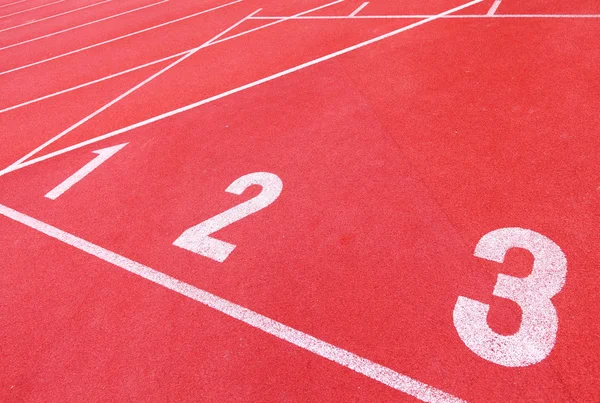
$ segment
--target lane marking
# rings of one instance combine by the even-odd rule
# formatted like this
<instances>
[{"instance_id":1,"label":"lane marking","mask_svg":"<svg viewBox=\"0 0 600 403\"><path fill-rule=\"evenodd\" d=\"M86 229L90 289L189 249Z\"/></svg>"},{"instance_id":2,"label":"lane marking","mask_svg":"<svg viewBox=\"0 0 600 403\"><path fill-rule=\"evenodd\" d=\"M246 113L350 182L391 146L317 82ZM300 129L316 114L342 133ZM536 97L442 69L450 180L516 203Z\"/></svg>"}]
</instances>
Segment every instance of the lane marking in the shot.
<instances>
[{"instance_id":1,"label":"lane marking","mask_svg":"<svg viewBox=\"0 0 600 403\"><path fill-rule=\"evenodd\" d=\"M192 50L192 48L184 51L159 59L119 72L69 88L37 98L15 105L0 110L0 113L6 112L15 109L34 103L59 95L95 84L112 78L169 60L183 55ZM251 29L242 32L232 36L221 39L210 44L211 46L237 38L248 34L286 21L298 16L320 10L327 7L343 2L345 0L335 0L333 2L299 13L294 16L284 17L276 21Z\"/></svg>"},{"instance_id":2,"label":"lane marking","mask_svg":"<svg viewBox=\"0 0 600 403\"><path fill-rule=\"evenodd\" d=\"M0 8L9 7L7 6L15 5L26 1L28 0L21 0L19 1L7 4L1 5Z\"/></svg>"},{"instance_id":3,"label":"lane marking","mask_svg":"<svg viewBox=\"0 0 600 403\"><path fill-rule=\"evenodd\" d=\"M99 155L84 166L60 184L44 196L50 199L55 200L64 193L109 159L129 143L125 143L123 144L114 146L94 151L92 152Z\"/></svg>"},{"instance_id":4,"label":"lane marking","mask_svg":"<svg viewBox=\"0 0 600 403\"><path fill-rule=\"evenodd\" d=\"M47 141L18 160L11 165L18 165L32 156L60 139L83 124L126 97L159 76L205 47L209 45L244 22L248 17L253 15L260 11L259 9L237 22L203 44L193 49L175 61L149 77L136 85L95 111Z\"/></svg>"},{"instance_id":5,"label":"lane marking","mask_svg":"<svg viewBox=\"0 0 600 403\"><path fill-rule=\"evenodd\" d=\"M31 217L0 204L0 214L8 218L102 260L179 294L185 296L219 312L312 353L341 365L367 377L425 402L437 403L448 402L464 402L457 397L343 349L253 311L222 298L104 248Z\"/></svg>"},{"instance_id":6,"label":"lane marking","mask_svg":"<svg viewBox=\"0 0 600 403\"><path fill-rule=\"evenodd\" d=\"M187 111L256 86L260 85L320 63L392 37L400 33L407 31L436 20L445 15L456 12L471 6L482 2L484 0L473 0L465 4L398 29L357 44L304 63L244 85L222 93L187 105L128 126L82 142L19 164L13 164L0 172L0 176L37 163L89 145L133 130Z\"/></svg>"},{"instance_id":7,"label":"lane marking","mask_svg":"<svg viewBox=\"0 0 600 403\"><path fill-rule=\"evenodd\" d=\"M0 76L34 66L38 65L87 50L110 43L159 28L207 13L244 1L242 0L234 0L234 1L215 7L208 9L183 17L163 23L147 28L127 34L78 49L58 55L21 66L0 72Z\"/></svg>"},{"instance_id":8,"label":"lane marking","mask_svg":"<svg viewBox=\"0 0 600 403\"><path fill-rule=\"evenodd\" d=\"M170 60L179 56L183 55L189 51L185 51L141 65L94 80L72 87L34 99L0 110L0 114L6 112L47 99L63 94L79 89L110 79L141 69Z\"/></svg>"},{"instance_id":9,"label":"lane marking","mask_svg":"<svg viewBox=\"0 0 600 403\"><path fill-rule=\"evenodd\" d=\"M466 19L489 18L547 18L551 19L556 18L600 18L600 14L495 14L491 16L480 14L475 14L471 15L467 14L462 14L460 15L447 15L439 18L442 19ZM347 16L308 16L294 17L294 19L305 20L312 20L365 19L415 19L428 18L432 16L428 14L422 15L418 15L357 15L353 17ZM250 19L255 20L277 20L286 17L278 16L257 16Z\"/></svg>"},{"instance_id":10,"label":"lane marking","mask_svg":"<svg viewBox=\"0 0 600 403\"><path fill-rule=\"evenodd\" d=\"M66 1L64 0L59 0L54 2L45 4L31 8L19 11L11 14L0 16L0 19L6 18L12 16L24 13L37 9L60 3Z\"/></svg>"},{"instance_id":11,"label":"lane marking","mask_svg":"<svg viewBox=\"0 0 600 403\"><path fill-rule=\"evenodd\" d=\"M51 19L72 13L89 8L102 4L112 1L113 0L105 0L95 3L71 10L57 14L47 17L36 20L29 21L25 23L0 30L0 32L3 32L15 29L21 27L33 24Z\"/></svg>"},{"instance_id":12,"label":"lane marking","mask_svg":"<svg viewBox=\"0 0 600 403\"><path fill-rule=\"evenodd\" d=\"M349 17L353 17L355 16L369 4L369 2L365 2L361 5L349 15Z\"/></svg>"},{"instance_id":13,"label":"lane marking","mask_svg":"<svg viewBox=\"0 0 600 403\"><path fill-rule=\"evenodd\" d=\"M496 12L501 3L502 0L495 0L491 7L488 11L486 15L489 16L493 16Z\"/></svg>"},{"instance_id":14,"label":"lane marking","mask_svg":"<svg viewBox=\"0 0 600 403\"><path fill-rule=\"evenodd\" d=\"M37 37L13 44L2 47L0 47L0 51L28 43L29 43L46 38L77 29L83 27L114 18L147 8L148 8L170 1L168 0L162 0L162 1L126 11L124 12L106 17L76 26L58 31L52 33Z\"/></svg>"}]
</instances>

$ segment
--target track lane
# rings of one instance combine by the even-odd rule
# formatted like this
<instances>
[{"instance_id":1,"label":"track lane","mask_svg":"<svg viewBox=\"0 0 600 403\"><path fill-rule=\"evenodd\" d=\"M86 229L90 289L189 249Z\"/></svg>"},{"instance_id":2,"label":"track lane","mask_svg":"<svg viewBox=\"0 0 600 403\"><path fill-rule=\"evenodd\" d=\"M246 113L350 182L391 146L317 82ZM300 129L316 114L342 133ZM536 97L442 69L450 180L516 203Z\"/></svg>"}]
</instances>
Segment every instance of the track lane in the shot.
<instances>
[{"instance_id":1,"label":"track lane","mask_svg":"<svg viewBox=\"0 0 600 403\"><path fill-rule=\"evenodd\" d=\"M96 122L93 129L83 125L49 147L42 154L46 154L169 111L196 101L207 98L260 79L371 38L410 24L413 21L365 22L337 21L331 22L298 20L285 22L268 28L203 49L185 62L159 77L94 118ZM295 43L295 47L279 48L284 43ZM329 38L327 44L322 41L323 37ZM155 94L163 94L158 99Z\"/></svg>"},{"instance_id":2,"label":"track lane","mask_svg":"<svg viewBox=\"0 0 600 403\"><path fill-rule=\"evenodd\" d=\"M157 1L139 0L126 0L117 2L113 1L89 8L83 12L69 14L49 20L29 25L25 27L11 30L3 32L0 38L0 48L37 38L87 23L114 15L132 9L155 3ZM108 23L103 25L96 25L95 32L99 35L104 34L109 36L111 27ZM60 35L73 35L74 46L77 44L76 36L84 35L81 30L80 32L64 33ZM139 15L131 22L143 20L143 16ZM51 42L46 42L47 47ZM162 12L167 12L164 8ZM33 47L28 48L33 51ZM91 35L91 32L86 35Z\"/></svg>"},{"instance_id":3,"label":"track lane","mask_svg":"<svg viewBox=\"0 0 600 403\"><path fill-rule=\"evenodd\" d=\"M593 103L597 88L588 84L599 54L587 38L596 27L589 22L518 22L478 21L458 26L450 20L423 33L403 37L298 74L121 136L118 141L131 141L126 153L52 204L34 201L92 158L91 150L110 145L106 141L0 178L3 201L133 257L160 266L173 259L182 263L168 269L192 282L206 284L231 297L387 363L474 401L593 400L599 388L597 370L597 276L593 269L600 260L597 249L598 207L596 145L597 116ZM526 253L511 253L503 266L482 262L472 256L474 243L489 229L518 224L541 231L562 246L570 262L566 287L554 300L560 316L559 339L549 359L538 365L520 370L501 368L478 358L457 341L448 315L458 294L491 303L490 324L495 331L513 333L519 325L519 309L490 296L497 273L526 276L532 260ZM282 206L275 204L245 227L227 228L215 236L238 244L236 264L216 267L185 251L172 252L171 240L194 221L186 219L201 210L208 217L240 199L224 192L224 187L247 168L281 170L289 197ZM513 34L520 41L517 49L502 46ZM74 363L88 352L79 348L68 361ZM58 358L49 367L53 370L66 368ZM226 386L215 391L215 399L222 398ZM140 247L139 234L144 234L148 244ZM91 372L86 364L77 367L80 373Z\"/></svg>"},{"instance_id":4,"label":"track lane","mask_svg":"<svg viewBox=\"0 0 600 403\"><path fill-rule=\"evenodd\" d=\"M185 21L133 36L49 62L0 76L0 83L10 95L2 100L2 106L6 107L111 74L197 46L251 12L240 6L233 5L231 9L225 8L205 13ZM60 42L65 41L72 47L72 38L57 38L53 41ZM220 13L219 19L214 17L211 13Z\"/></svg>"},{"instance_id":5,"label":"track lane","mask_svg":"<svg viewBox=\"0 0 600 403\"><path fill-rule=\"evenodd\" d=\"M138 401L176 400L181 402L208 401L235 401L241 398L247 401L303 401L314 399L329 401L341 398L353 401L369 401L373 395L392 400L415 401L349 370L262 333L184 297L150 283L1 217L0 222L0 253L4 263L0 280L6 299L0 306L0 320L12 326L0 330L3 341L12 347L0 350L0 398L5 402L55 400L66 402L120 400L126 398Z\"/></svg>"}]
</instances>

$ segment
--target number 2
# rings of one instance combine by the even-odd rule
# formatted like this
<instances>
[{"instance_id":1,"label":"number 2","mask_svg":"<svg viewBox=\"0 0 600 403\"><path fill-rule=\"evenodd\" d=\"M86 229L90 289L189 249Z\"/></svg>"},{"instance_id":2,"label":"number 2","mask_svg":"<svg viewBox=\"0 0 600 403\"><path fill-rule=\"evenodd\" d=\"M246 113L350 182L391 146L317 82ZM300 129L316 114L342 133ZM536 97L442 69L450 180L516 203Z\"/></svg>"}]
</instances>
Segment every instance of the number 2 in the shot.
<instances>
[{"instance_id":1,"label":"number 2","mask_svg":"<svg viewBox=\"0 0 600 403\"><path fill-rule=\"evenodd\" d=\"M487 324L488 305L462 296L458 297L453 314L454 324L460 337L467 347L482 358L500 365L510 367L523 367L538 363L548 356L555 344L558 325L558 319L556 310L550 299L561 290L566 280L567 266L566 258L559 246L545 236L530 230L518 228L505 228L490 232L482 237L476 247L474 255L481 258L502 263L507 251L512 248L522 248L531 252L534 258L532 273L525 278L520 278L499 274L493 295L511 300L517 303L522 310L522 321L518 332L508 336L495 333Z\"/></svg>"},{"instance_id":2,"label":"number 2","mask_svg":"<svg viewBox=\"0 0 600 403\"><path fill-rule=\"evenodd\" d=\"M260 185L263 189L259 195L197 225L187 230L172 244L179 247L212 259L219 262L223 262L237 246L211 237L210 235L231 224L263 209L273 203L279 196L283 188L283 184L280 178L275 174L263 172L259 172L246 175L233 182L226 190L227 192L240 195L249 187L253 185Z\"/></svg>"}]
</instances>

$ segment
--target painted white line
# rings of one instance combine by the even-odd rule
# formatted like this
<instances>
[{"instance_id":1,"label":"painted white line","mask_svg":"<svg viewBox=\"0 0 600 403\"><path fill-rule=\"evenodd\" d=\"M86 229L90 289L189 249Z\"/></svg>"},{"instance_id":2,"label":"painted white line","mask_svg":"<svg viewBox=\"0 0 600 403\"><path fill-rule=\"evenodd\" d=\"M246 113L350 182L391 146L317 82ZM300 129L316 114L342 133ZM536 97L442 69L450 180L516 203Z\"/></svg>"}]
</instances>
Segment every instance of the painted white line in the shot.
<instances>
[{"instance_id":1,"label":"painted white line","mask_svg":"<svg viewBox=\"0 0 600 403\"><path fill-rule=\"evenodd\" d=\"M151 81L194 54L198 51L208 46L230 31L246 21L248 17L253 15L260 11L259 9L237 22L203 44L193 49L175 61L149 77L119 96L79 121L44 143L21 158L12 165L18 165L37 153L60 139L83 124L126 97Z\"/></svg>"},{"instance_id":2,"label":"painted white line","mask_svg":"<svg viewBox=\"0 0 600 403\"><path fill-rule=\"evenodd\" d=\"M442 19L467 19L490 18L547 18L551 19L556 18L589 18L591 19L600 18L600 14L495 14L491 16L480 14L475 14L471 15L467 14L462 14L460 15L447 15L439 18ZM366 19L419 19L432 17L432 15L358 15L353 17L347 16L306 16L294 17L291 19L308 20L331 20ZM279 16L257 16L250 19L255 20L278 20L287 17Z\"/></svg>"},{"instance_id":3,"label":"painted white line","mask_svg":"<svg viewBox=\"0 0 600 403\"><path fill-rule=\"evenodd\" d=\"M488 11L486 15L489 16L493 16L496 12L502 1L503 0L495 0L491 7Z\"/></svg>"},{"instance_id":4,"label":"painted white line","mask_svg":"<svg viewBox=\"0 0 600 403\"><path fill-rule=\"evenodd\" d=\"M48 154L19 164L15 163L0 172L0 176L54 157L83 147L130 131L170 117L212 102L228 96L265 83L287 75L367 46L428 23L438 19L442 16L461 10L484 1L482 0L474 0L465 4L428 18L360 43L299 65L222 93L193 103L128 126Z\"/></svg>"},{"instance_id":5,"label":"painted white line","mask_svg":"<svg viewBox=\"0 0 600 403\"><path fill-rule=\"evenodd\" d=\"M0 47L0 51L25 44L57 35L66 32L70 31L114 18L134 12L155 6L164 3L168 2L170 0L162 0L162 1L126 11L118 14L113 15L96 20L86 23L69 28L58 31L48 34L23 41L2 47Z\"/></svg>"},{"instance_id":6,"label":"painted white line","mask_svg":"<svg viewBox=\"0 0 600 403\"><path fill-rule=\"evenodd\" d=\"M123 144L114 146L94 151L98 156L84 166L60 184L44 196L50 199L55 200L64 193L109 159L129 143L125 143Z\"/></svg>"},{"instance_id":7,"label":"painted white line","mask_svg":"<svg viewBox=\"0 0 600 403\"><path fill-rule=\"evenodd\" d=\"M157 64L161 63L186 54L189 51L184 51L179 53L160 59L116 73L91 81L53 93L18 104L0 110L0 113L2 113L35 103L60 95L95 84L138 70Z\"/></svg>"},{"instance_id":8,"label":"painted white line","mask_svg":"<svg viewBox=\"0 0 600 403\"><path fill-rule=\"evenodd\" d=\"M496 18L547 18L551 19L558 18L600 18L600 14L512 14L514 15L506 14L495 14L491 17Z\"/></svg>"},{"instance_id":9,"label":"painted white line","mask_svg":"<svg viewBox=\"0 0 600 403\"><path fill-rule=\"evenodd\" d=\"M0 19L6 18L12 16L24 13L41 8L46 7L51 5L60 3L66 1L64 0L59 0L54 2L45 4L31 8L23 10L13 13L1 16L0 15Z\"/></svg>"},{"instance_id":10,"label":"painted white line","mask_svg":"<svg viewBox=\"0 0 600 403\"><path fill-rule=\"evenodd\" d=\"M437 403L448 402L464 402L461 399L381 365L324 341L227 300L111 251L31 217L0 204L0 215L8 218L124 270L200 303L237 320L312 353L341 365L367 377L425 402Z\"/></svg>"},{"instance_id":11,"label":"painted white line","mask_svg":"<svg viewBox=\"0 0 600 403\"><path fill-rule=\"evenodd\" d=\"M15 105L0 110L1 113L16 109L28 105L56 96L82 88L131 72L163 62L184 55L194 48L156 60L119 72L66 89ZM295 17L293 15L288 17L283 17L277 21L262 25L222 39L213 42L208 46L211 46L237 38L248 34L283 22ZM337 0L332 2L303 12L296 15L307 14L344 1L345 0Z\"/></svg>"},{"instance_id":12,"label":"painted white line","mask_svg":"<svg viewBox=\"0 0 600 403\"><path fill-rule=\"evenodd\" d=\"M110 0L104 0L99 2L95 3L75 9L64 12L47 17L36 20L29 21L25 23L0 30L0 32L3 32L29 25L44 21L55 18L61 16L69 14L82 10L112 1Z\"/></svg>"},{"instance_id":13,"label":"painted white line","mask_svg":"<svg viewBox=\"0 0 600 403\"><path fill-rule=\"evenodd\" d=\"M353 17L355 16L369 4L369 2L366 2L361 5L349 15L349 17Z\"/></svg>"},{"instance_id":14,"label":"painted white line","mask_svg":"<svg viewBox=\"0 0 600 403\"><path fill-rule=\"evenodd\" d=\"M431 17L431 15L400 15L378 16L360 16L357 15L353 16L307 16L295 17L291 19L306 20L338 20L363 19L419 19ZM281 16L257 16L250 19L254 20L278 20L287 17Z\"/></svg>"},{"instance_id":15,"label":"painted white line","mask_svg":"<svg viewBox=\"0 0 600 403\"><path fill-rule=\"evenodd\" d=\"M319 6L309 10L304 11L292 16L282 18L276 21L254 28L250 29L234 35L218 40L211 44L214 45L236 38L246 35L253 32L267 28L304 15L326 8L339 3L343 2L345 0L335 0L335 1ZM251 16L248 20L253 18Z\"/></svg>"},{"instance_id":16,"label":"painted white line","mask_svg":"<svg viewBox=\"0 0 600 403\"><path fill-rule=\"evenodd\" d=\"M21 66L0 72L0 75L4 75L13 72L17 71L64 57L110 43L159 28L178 22L185 20L235 4L239 3L243 0L234 0L234 1L215 7L208 9L183 17L140 30L101 42L81 48L58 55Z\"/></svg>"},{"instance_id":17,"label":"painted white line","mask_svg":"<svg viewBox=\"0 0 600 403\"><path fill-rule=\"evenodd\" d=\"M27 1L28 0L21 0L19 1L7 4L1 5L0 8L2 8L14 5Z\"/></svg>"}]
</instances>

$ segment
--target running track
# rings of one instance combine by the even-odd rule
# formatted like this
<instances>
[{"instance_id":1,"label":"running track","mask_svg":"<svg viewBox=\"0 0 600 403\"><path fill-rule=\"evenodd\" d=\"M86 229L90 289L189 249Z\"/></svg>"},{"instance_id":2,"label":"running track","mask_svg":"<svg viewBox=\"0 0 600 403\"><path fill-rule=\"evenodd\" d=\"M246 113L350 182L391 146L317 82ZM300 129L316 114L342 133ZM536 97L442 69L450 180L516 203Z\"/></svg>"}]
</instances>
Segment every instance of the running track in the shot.
<instances>
[{"instance_id":1,"label":"running track","mask_svg":"<svg viewBox=\"0 0 600 403\"><path fill-rule=\"evenodd\" d=\"M600 205L600 84L600 3L595 1L437 0L420 1L304 0L2 0L0 9L0 402L200 401L204 402L455 401L484 402L596 402L600 394L599 245Z\"/></svg>"}]
</instances>

